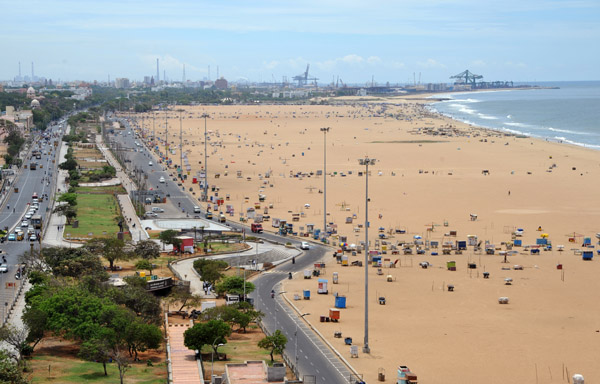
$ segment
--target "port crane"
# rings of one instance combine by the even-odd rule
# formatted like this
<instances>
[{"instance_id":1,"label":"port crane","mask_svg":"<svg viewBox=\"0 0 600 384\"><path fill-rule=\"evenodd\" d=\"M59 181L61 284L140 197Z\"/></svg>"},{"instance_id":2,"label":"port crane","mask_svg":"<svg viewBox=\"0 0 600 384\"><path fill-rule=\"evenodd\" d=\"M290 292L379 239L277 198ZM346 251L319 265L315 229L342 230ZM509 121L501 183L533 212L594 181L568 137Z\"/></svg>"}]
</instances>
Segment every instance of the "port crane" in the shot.
<instances>
[{"instance_id":1,"label":"port crane","mask_svg":"<svg viewBox=\"0 0 600 384\"><path fill-rule=\"evenodd\" d=\"M476 81L484 78L483 77L482 75L478 75L471 72L468 69L460 73L450 77L450 79L456 79L455 84L467 84L471 85L472 88L476 88Z\"/></svg>"},{"instance_id":2,"label":"port crane","mask_svg":"<svg viewBox=\"0 0 600 384\"><path fill-rule=\"evenodd\" d=\"M307 85L309 82L313 82L314 80L315 86L318 79L318 78L313 77L309 77L309 68L310 64L307 64L307 66L306 71L302 74L293 77L293 80L298 82L298 87L302 87Z\"/></svg>"}]
</instances>

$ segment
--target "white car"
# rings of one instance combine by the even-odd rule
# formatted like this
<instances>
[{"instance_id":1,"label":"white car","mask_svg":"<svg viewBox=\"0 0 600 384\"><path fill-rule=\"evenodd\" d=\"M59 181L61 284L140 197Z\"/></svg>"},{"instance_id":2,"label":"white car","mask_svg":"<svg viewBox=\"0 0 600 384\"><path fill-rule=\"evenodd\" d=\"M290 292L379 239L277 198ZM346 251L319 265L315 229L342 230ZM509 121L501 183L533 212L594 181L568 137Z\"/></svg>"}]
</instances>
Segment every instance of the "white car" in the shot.
<instances>
[{"instance_id":1,"label":"white car","mask_svg":"<svg viewBox=\"0 0 600 384\"><path fill-rule=\"evenodd\" d=\"M303 250L309 250L310 248L310 246L308 242L302 242L300 248Z\"/></svg>"},{"instance_id":2,"label":"white car","mask_svg":"<svg viewBox=\"0 0 600 384\"><path fill-rule=\"evenodd\" d=\"M151 161L149 161L148 165L151 166L153 166L153 162Z\"/></svg>"},{"instance_id":3,"label":"white car","mask_svg":"<svg viewBox=\"0 0 600 384\"><path fill-rule=\"evenodd\" d=\"M29 211L28 213L23 217L27 220L31 219L32 215Z\"/></svg>"},{"instance_id":4,"label":"white car","mask_svg":"<svg viewBox=\"0 0 600 384\"><path fill-rule=\"evenodd\" d=\"M8 265L5 263L1 264L0 265L0 272L3 273L7 273L8 271Z\"/></svg>"},{"instance_id":5,"label":"white car","mask_svg":"<svg viewBox=\"0 0 600 384\"><path fill-rule=\"evenodd\" d=\"M27 220L24 220L23 222L22 220L21 227L27 227L29 226L29 222Z\"/></svg>"},{"instance_id":6,"label":"white car","mask_svg":"<svg viewBox=\"0 0 600 384\"><path fill-rule=\"evenodd\" d=\"M164 177L160 177L159 182L161 183L165 183L165 178Z\"/></svg>"}]
</instances>

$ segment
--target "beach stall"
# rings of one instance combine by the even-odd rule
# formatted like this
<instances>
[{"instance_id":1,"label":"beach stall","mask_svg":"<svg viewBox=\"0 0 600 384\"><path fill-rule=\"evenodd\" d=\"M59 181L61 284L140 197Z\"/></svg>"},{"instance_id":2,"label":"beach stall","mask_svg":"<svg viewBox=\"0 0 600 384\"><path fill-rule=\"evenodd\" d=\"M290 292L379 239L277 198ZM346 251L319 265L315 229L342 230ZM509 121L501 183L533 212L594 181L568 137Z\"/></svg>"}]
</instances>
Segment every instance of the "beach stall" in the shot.
<instances>
[{"instance_id":1,"label":"beach stall","mask_svg":"<svg viewBox=\"0 0 600 384\"><path fill-rule=\"evenodd\" d=\"M339 279L339 275L338 272L333 272L333 275L332 280L333 284L338 284Z\"/></svg>"},{"instance_id":2,"label":"beach stall","mask_svg":"<svg viewBox=\"0 0 600 384\"><path fill-rule=\"evenodd\" d=\"M306 300L310 300L310 290L303 290L303 299Z\"/></svg>"},{"instance_id":3,"label":"beach stall","mask_svg":"<svg viewBox=\"0 0 600 384\"><path fill-rule=\"evenodd\" d=\"M341 264L342 266L346 266L350 265L348 263L348 256L346 255L342 255L341 258Z\"/></svg>"},{"instance_id":4,"label":"beach stall","mask_svg":"<svg viewBox=\"0 0 600 384\"><path fill-rule=\"evenodd\" d=\"M467 241L469 246L477 246L478 242L478 237L475 235L468 235L467 237Z\"/></svg>"},{"instance_id":5,"label":"beach stall","mask_svg":"<svg viewBox=\"0 0 600 384\"><path fill-rule=\"evenodd\" d=\"M416 384L418 379L417 380L417 375L411 372L409 368L406 366L402 366L402 365L398 367L397 374L397 384Z\"/></svg>"},{"instance_id":6,"label":"beach stall","mask_svg":"<svg viewBox=\"0 0 600 384\"><path fill-rule=\"evenodd\" d=\"M593 251L583 251L582 254L582 259L584 260L588 260L588 261L593 259Z\"/></svg>"},{"instance_id":7,"label":"beach stall","mask_svg":"<svg viewBox=\"0 0 600 384\"><path fill-rule=\"evenodd\" d=\"M346 296L336 296L335 299L334 304L335 308L346 308Z\"/></svg>"},{"instance_id":8,"label":"beach stall","mask_svg":"<svg viewBox=\"0 0 600 384\"><path fill-rule=\"evenodd\" d=\"M521 247L522 245L522 240L520 239L514 239L513 241L513 245L516 247Z\"/></svg>"},{"instance_id":9,"label":"beach stall","mask_svg":"<svg viewBox=\"0 0 600 384\"><path fill-rule=\"evenodd\" d=\"M303 273L304 279L311 279L312 275L312 271L309 269L305 269Z\"/></svg>"},{"instance_id":10,"label":"beach stall","mask_svg":"<svg viewBox=\"0 0 600 384\"><path fill-rule=\"evenodd\" d=\"M332 322L338 322L340 319L340 310L335 308L330 308L329 311L329 317Z\"/></svg>"},{"instance_id":11,"label":"beach stall","mask_svg":"<svg viewBox=\"0 0 600 384\"><path fill-rule=\"evenodd\" d=\"M328 280L326 279L318 279L318 289L317 293L320 294L327 294L328 292Z\"/></svg>"},{"instance_id":12,"label":"beach stall","mask_svg":"<svg viewBox=\"0 0 600 384\"><path fill-rule=\"evenodd\" d=\"M456 262L454 261L448 261L447 264L447 270L452 271L456 271Z\"/></svg>"}]
</instances>

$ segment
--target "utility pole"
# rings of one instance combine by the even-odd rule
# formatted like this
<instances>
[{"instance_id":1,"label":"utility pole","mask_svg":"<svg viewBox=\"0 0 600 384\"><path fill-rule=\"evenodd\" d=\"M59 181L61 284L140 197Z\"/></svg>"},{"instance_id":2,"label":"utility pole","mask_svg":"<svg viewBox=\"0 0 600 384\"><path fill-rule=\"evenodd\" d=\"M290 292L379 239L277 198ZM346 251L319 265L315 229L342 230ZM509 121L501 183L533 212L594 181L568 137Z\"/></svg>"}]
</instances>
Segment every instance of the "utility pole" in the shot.
<instances>
[{"instance_id":1,"label":"utility pole","mask_svg":"<svg viewBox=\"0 0 600 384\"><path fill-rule=\"evenodd\" d=\"M180 115L180 157L181 177L183 180L183 150L182 131L182 114L184 111L183 109L179 109Z\"/></svg>"},{"instance_id":2,"label":"utility pole","mask_svg":"<svg viewBox=\"0 0 600 384\"><path fill-rule=\"evenodd\" d=\"M363 353L370 353L370 349L368 341L368 264L369 266L368 259L369 245L368 230L369 226L368 215L368 205L369 201L368 188L368 177L369 173L368 169L369 165L374 165L376 160L371 158L370 159L368 156L363 159L359 159L359 164L366 166L365 178L366 176L365 203L365 260L364 264L365 280L365 297L364 330L364 340Z\"/></svg>"},{"instance_id":3,"label":"utility pole","mask_svg":"<svg viewBox=\"0 0 600 384\"><path fill-rule=\"evenodd\" d=\"M319 129L324 133L324 170L323 174L324 190L324 216L323 237L322 235L323 240L325 240L327 233L327 220L326 197L326 144L326 136L330 129L330 127L323 127Z\"/></svg>"},{"instance_id":4,"label":"utility pole","mask_svg":"<svg viewBox=\"0 0 600 384\"><path fill-rule=\"evenodd\" d=\"M207 157L207 118L210 117L207 113L205 113L200 117L203 117L205 121L204 137L205 151L204 155L205 155L204 171L205 175L203 202L208 200L208 178Z\"/></svg>"}]
</instances>

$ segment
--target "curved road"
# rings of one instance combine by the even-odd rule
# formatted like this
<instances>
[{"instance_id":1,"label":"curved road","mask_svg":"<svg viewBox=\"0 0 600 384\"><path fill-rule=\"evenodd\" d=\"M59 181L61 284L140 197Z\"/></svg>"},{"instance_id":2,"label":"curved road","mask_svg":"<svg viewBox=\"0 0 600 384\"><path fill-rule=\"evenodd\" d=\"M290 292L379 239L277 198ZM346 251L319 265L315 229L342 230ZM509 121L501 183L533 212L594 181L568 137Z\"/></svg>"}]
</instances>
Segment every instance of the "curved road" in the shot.
<instances>
[{"instance_id":1,"label":"curved road","mask_svg":"<svg viewBox=\"0 0 600 384\"><path fill-rule=\"evenodd\" d=\"M250 296L254 299L255 307L265 313L263 325L270 334L279 328L288 338L286 352L293 366L297 360L299 376L314 376L317 383L355 383L354 376L347 367L291 308L283 302L283 298L278 294L274 300L270 295L271 290L279 291L278 284L288 277L289 272L293 273L313 268L313 264L323 258L325 254L331 252L330 248L315 244L301 257L296 258L296 263L286 262L256 278L254 282L256 289ZM118 142L124 153L124 157L130 161L125 163L131 172L133 167L142 171L150 187L157 186L164 192L169 194L173 203L180 203L185 212L193 212L193 207L200 204L192 199L184 190L194 184L188 182L179 187L169 174L177 172L173 169L168 169L158 162L154 155L145 145L137 146L135 142L142 142L142 138L136 138L135 131L136 125L124 119L117 119L125 128L124 133L108 135L108 142ZM302 241L292 237L284 237L264 232L260 237L279 243L290 242L297 247ZM228 226L240 231L249 229L235 222L227 221ZM159 183L160 177L165 177L166 183ZM154 165L148 165L150 160Z\"/></svg>"}]
</instances>

